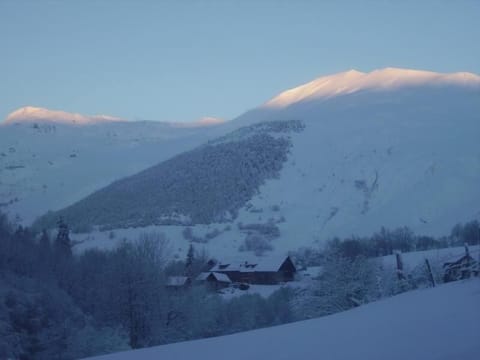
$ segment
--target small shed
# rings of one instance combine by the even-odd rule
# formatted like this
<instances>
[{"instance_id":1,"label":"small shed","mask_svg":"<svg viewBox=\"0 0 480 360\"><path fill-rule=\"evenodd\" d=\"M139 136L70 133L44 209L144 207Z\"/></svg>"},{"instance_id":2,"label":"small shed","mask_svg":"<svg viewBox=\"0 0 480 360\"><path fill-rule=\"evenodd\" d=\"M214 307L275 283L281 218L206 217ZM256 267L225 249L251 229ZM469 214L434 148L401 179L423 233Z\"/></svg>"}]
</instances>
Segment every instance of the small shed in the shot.
<instances>
[{"instance_id":1,"label":"small shed","mask_svg":"<svg viewBox=\"0 0 480 360\"><path fill-rule=\"evenodd\" d=\"M175 289L173 290L188 288L191 284L191 280L189 277L185 276L171 276L167 278L166 284L165 286L170 289Z\"/></svg>"},{"instance_id":2,"label":"small shed","mask_svg":"<svg viewBox=\"0 0 480 360\"><path fill-rule=\"evenodd\" d=\"M228 287L232 282L228 275L222 273L214 272L203 272L198 276L196 280L201 283L204 283L210 289L216 291Z\"/></svg>"}]
</instances>

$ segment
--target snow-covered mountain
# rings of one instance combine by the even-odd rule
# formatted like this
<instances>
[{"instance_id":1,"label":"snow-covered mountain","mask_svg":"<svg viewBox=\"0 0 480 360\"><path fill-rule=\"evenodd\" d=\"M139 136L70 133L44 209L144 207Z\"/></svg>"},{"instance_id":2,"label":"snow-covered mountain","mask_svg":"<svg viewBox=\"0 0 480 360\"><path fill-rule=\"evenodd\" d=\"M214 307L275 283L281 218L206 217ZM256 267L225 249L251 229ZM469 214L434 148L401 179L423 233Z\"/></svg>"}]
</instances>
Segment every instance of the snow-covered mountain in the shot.
<instances>
[{"instance_id":1,"label":"snow-covered mountain","mask_svg":"<svg viewBox=\"0 0 480 360\"><path fill-rule=\"evenodd\" d=\"M38 216L49 210L55 210L68 205L121 177L133 174L181 152L192 148L217 135L218 127L212 122L201 121L193 123L166 123L151 121L122 121L112 117L93 117L30 107L14 111L0 126L0 209L25 224L29 224Z\"/></svg>"},{"instance_id":2,"label":"snow-covered mountain","mask_svg":"<svg viewBox=\"0 0 480 360\"><path fill-rule=\"evenodd\" d=\"M447 233L455 223L479 218L480 180L480 76L466 73L442 74L429 72L389 68L368 73L350 71L321 78L280 94L264 104L225 124L211 128L168 128L168 136L157 135L167 130L160 124L146 124L141 136L131 134L136 125L115 122L114 129L128 129L112 139L104 132L87 127L84 139L96 138L99 147L90 147L86 141L70 141L63 151L60 163L78 161L43 179L41 169L27 179L41 178L48 188L58 186L42 198L50 205L37 207L27 218L31 219L47 209L57 210L122 176L130 175L157 162L169 160L130 178L119 181L55 216L73 214L72 223L79 221L83 208L102 212L101 216L95 212L96 224L109 230L77 235L78 239L96 239L81 246L112 245L109 233L113 228L118 236L133 236L146 228L165 232L175 243L175 247L181 253L191 239L204 244L212 254L232 253L245 246L245 238L253 235L268 238L269 245L279 252L321 242L331 237L370 234L382 227L410 226L415 232L437 235ZM143 210L130 213L137 228L120 229L123 220L115 222L111 214L128 216L129 202L119 203L127 195L145 202L134 205ZM12 162L2 168L2 184L5 173L26 171ZM56 192L61 182L68 182L77 179L62 193ZM14 205L6 207L21 214L31 208ZM72 158L72 144L83 149L77 156ZM110 143L123 142L121 152ZM9 185L14 189L17 177L11 177ZM106 165L117 170L100 173ZM19 149L21 134L8 137L17 140ZM33 158L34 149L23 156ZM39 131L30 127L21 131ZM29 189L30 179L22 189ZM44 148L52 148L51 141Z\"/></svg>"},{"instance_id":3,"label":"snow-covered mountain","mask_svg":"<svg viewBox=\"0 0 480 360\"><path fill-rule=\"evenodd\" d=\"M430 86L468 86L479 87L479 79L477 75L470 73L463 72L448 74L444 74L427 71L414 70L394 68L386 68L368 73L351 70L341 73L319 78L313 81L286 91L268 101L264 106L268 108L283 108L296 103L308 101L316 101L364 91L390 91L407 87Z\"/></svg>"},{"instance_id":4,"label":"snow-covered mountain","mask_svg":"<svg viewBox=\"0 0 480 360\"><path fill-rule=\"evenodd\" d=\"M43 122L77 125L84 125L104 122L119 121L123 121L123 119L107 115L85 115L57 110L52 110L44 108L28 106L16 110L8 115L3 124L37 123L45 123Z\"/></svg>"}]
</instances>

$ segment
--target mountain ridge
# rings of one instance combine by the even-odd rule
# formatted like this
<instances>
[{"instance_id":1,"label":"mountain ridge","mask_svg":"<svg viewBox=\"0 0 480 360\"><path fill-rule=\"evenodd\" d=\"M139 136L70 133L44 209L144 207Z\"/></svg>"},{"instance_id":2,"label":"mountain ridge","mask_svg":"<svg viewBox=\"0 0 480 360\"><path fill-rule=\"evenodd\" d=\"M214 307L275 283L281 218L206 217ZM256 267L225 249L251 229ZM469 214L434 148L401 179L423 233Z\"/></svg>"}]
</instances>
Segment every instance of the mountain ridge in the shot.
<instances>
[{"instance_id":1,"label":"mountain ridge","mask_svg":"<svg viewBox=\"0 0 480 360\"><path fill-rule=\"evenodd\" d=\"M83 114L32 106L25 106L11 112L7 116L0 124L5 126L24 123L38 125L43 123L79 126L94 125L103 123L124 122L134 122L123 118L107 115L85 115ZM203 116L197 120L188 122L162 121L157 122L174 127L202 127L219 125L225 122L224 119L208 116ZM137 122L146 121L156 121L154 120L140 120Z\"/></svg>"},{"instance_id":2,"label":"mountain ridge","mask_svg":"<svg viewBox=\"0 0 480 360\"><path fill-rule=\"evenodd\" d=\"M374 70L368 73L361 72L353 69L347 71L321 77L282 92L266 102L262 107L269 108L280 108L292 105L298 102L315 99L326 99L342 95L351 94L362 90L397 89L411 86L442 85L480 86L480 76L469 72L441 73L429 71L388 67L383 69Z\"/></svg>"},{"instance_id":3,"label":"mountain ridge","mask_svg":"<svg viewBox=\"0 0 480 360\"><path fill-rule=\"evenodd\" d=\"M14 111L7 115L7 116L3 123L5 125L16 123L21 123L25 122L29 123L34 122L48 122L77 125L82 125L93 124L103 122L114 122L125 121L124 119L108 115L84 115L77 113L72 113L60 110L53 110L45 108L32 106L25 106Z\"/></svg>"}]
</instances>

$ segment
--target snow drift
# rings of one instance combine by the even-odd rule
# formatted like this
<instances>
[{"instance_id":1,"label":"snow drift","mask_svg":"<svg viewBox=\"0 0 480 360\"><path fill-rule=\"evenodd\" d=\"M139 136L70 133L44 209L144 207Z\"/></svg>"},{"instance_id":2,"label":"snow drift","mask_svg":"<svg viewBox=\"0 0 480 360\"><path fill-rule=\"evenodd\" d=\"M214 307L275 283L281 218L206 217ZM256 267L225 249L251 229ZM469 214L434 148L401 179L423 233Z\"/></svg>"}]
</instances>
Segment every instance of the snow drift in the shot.
<instances>
[{"instance_id":1,"label":"snow drift","mask_svg":"<svg viewBox=\"0 0 480 360\"><path fill-rule=\"evenodd\" d=\"M333 359L403 360L408 359L441 360L468 358L474 358L480 353L480 344L478 340L480 311L478 305L480 301L480 280L474 279L429 289L419 290L399 295L392 298L365 305L355 309L325 317L281 326L214 338L168 345L92 358L100 360L159 359L179 360L199 358L210 359L225 357L231 360L257 360L266 359L289 360L308 360L316 358Z\"/></svg>"}]
</instances>

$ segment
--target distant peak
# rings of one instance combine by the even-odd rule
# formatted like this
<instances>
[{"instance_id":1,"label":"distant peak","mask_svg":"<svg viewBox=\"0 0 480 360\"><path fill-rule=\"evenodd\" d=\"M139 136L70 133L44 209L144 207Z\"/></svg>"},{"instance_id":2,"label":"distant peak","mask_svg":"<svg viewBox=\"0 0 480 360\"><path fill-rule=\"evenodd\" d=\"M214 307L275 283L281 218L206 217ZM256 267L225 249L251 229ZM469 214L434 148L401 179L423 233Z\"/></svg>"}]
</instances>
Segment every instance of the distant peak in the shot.
<instances>
[{"instance_id":1,"label":"distant peak","mask_svg":"<svg viewBox=\"0 0 480 360\"><path fill-rule=\"evenodd\" d=\"M345 74L350 75L362 75L366 74L355 69L351 69L347 71L346 70Z\"/></svg>"},{"instance_id":2,"label":"distant peak","mask_svg":"<svg viewBox=\"0 0 480 360\"><path fill-rule=\"evenodd\" d=\"M219 125L225 123L224 119L208 116L206 116L192 122L171 122L172 126L179 127L193 127L205 127Z\"/></svg>"},{"instance_id":3,"label":"distant peak","mask_svg":"<svg viewBox=\"0 0 480 360\"><path fill-rule=\"evenodd\" d=\"M124 121L123 119L107 115L84 115L76 113L71 113L59 110L52 110L44 108L31 106L25 106L14 111L7 116L3 124L39 122L49 122L76 125L85 125L103 122Z\"/></svg>"},{"instance_id":4,"label":"distant peak","mask_svg":"<svg viewBox=\"0 0 480 360\"><path fill-rule=\"evenodd\" d=\"M201 118L197 121L195 123L200 125L202 126L206 126L220 124L225 122L225 120L220 118L219 118L207 116Z\"/></svg>"},{"instance_id":5,"label":"distant peak","mask_svg":"<svg viewBox=\"0 0 480 360\"><path fill-rule=\"evenodd\" d=\"M267 102L263 107L278 108L285 107L299 102L317 99L326 99L334 97L353 93L358 91L370 89L392 89L410 86L415 86L432 84L437 85L461 85L459 86L471 85L480 86L480 76L472 73L464 72L452 73L446 74L429 71L408 69L391 67L375 70L369 73L364 73L353 69L343 72L331 75L321 77L310 82L288 90L281 93Z\"/></svg>"}]
</instances>

